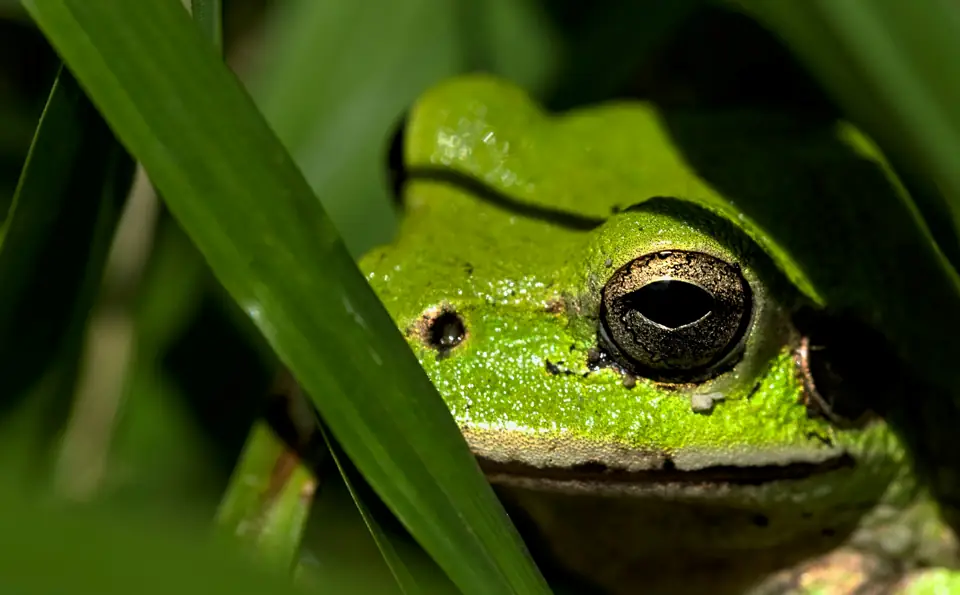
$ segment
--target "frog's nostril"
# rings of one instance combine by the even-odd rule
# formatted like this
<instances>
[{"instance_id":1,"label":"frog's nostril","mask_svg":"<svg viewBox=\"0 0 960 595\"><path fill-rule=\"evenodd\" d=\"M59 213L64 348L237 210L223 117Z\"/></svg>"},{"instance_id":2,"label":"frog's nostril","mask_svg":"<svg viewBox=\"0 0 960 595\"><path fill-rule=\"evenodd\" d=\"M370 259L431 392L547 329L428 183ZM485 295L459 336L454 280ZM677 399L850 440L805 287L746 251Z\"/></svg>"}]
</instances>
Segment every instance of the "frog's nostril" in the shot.
<instances>
[{"instance_id":1,"label":"frog's nostril","mask_svg":"<svg viewBox=\"0 0 960 595\"><path fill-rule=\"evenodd\" d=\"M699 321L709 314L715 305L712 294L698 286L684 281L672 280L660 280L648 284L625 297L631 307L649 320L666 328L673 329Z\"/></svg>"},{"instance_id":2,"label":"frog's nostril","mask_svg":"<svg viewBox=\"0 0 960 595\"><path fill-rule=\"evenodd\" d=\"M462 342L466 334L466 329L462 318L455 312L447 310L441 313L432 320L429 326L427 337L428 342L431 347L443 351L451 349Z\"/></svg>"}]
</instances>

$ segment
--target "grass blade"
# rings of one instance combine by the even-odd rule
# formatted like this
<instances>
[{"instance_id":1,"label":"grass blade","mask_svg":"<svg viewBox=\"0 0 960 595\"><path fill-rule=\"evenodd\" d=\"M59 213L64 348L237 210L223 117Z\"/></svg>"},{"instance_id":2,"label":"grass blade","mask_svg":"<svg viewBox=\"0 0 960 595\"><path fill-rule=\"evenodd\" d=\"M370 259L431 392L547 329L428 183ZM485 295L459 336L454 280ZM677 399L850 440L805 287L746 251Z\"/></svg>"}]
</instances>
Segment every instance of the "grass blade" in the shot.
<instances>
[{"instance_id":1,"label":"grass blade","mask_svg":"<svg viewBox=\"0 0 960 595\"><path fill-rule=\"evenodd\" d=\"M326 429L321 425L319 430L354 502L376 545L402 593L409 595L423 592L415 578L402 560L390 541L360 497L346 468L342 453L338 453L338 447L329 437Z\"/></svg>"},{"instance_id":2,"label":"grass blade","mask_svg":"<svg viewBox=\"0 0 960 595\"><path fill-rule=\"evenodd\" d=\"M218 513L218 523L242 540L250 542L270 565L286 572L291 571L295 566L304 530L317 485L317 479L296 450L286 444L263 419L256 419L249 435ZM191 14L202 30L213 42L218 52L222 51L222 25L220 0L191 0ZM287 400L300 397L289 393L278 397Z\"/></svg>"},{"instance_id":3,"label":"grass blade","mask_svg":"<svg viewBox=\"0 0 960 595\"><path fill-rule=\"evenodd\" d=\"M4 289L0 296L0 373L5 378L7 394L16 394L39 374L54 356L74 316L85 316L91 305L113 233L132 179L132 162L70 74L62 69L55 83L30 150L9 215L4 223L0 248L0 281ZM44 312L42 317L24 316L24 312ZM88 290L80 300L83 288Z\"/></svg>"},{"instance_id":4,"label":"grass blade","mask_svg":"<svg viewBox=\"0 0 960 595\"><path fill-rule=\"evenodd\" d=\"M239 84L175 0L138 3L116 0L93 3L81 0L50 3L25 0L24 5L81 81L128 148L142 161L170 209L207 259L218 278L250 316L314 402L341 445L380 496L464 593L547 593L547 587L480 471L447 409L343 245L310 188Z\"/></svg>"},{"instance_id":5,"label":"grass blade","mask_svg":"<svg viewBox=\"0 0 960 595\"><path fill-rule=\"evenodd\" d=\"M6 407L29 392L31 415L16 418L17 430L5 425L4 436L29 436L31 447L6 450L20 452L42 449L43 456L54 454L48 450L61 429L74 387L88 314L96 299L107 256L133 175L133 162L67 70L61 69L53 86L20 178L14 200L3 226L0 249L0 373L5 380ZM34 474L48 465L34 463L25 465ZM31 416L43 421L27 421Z\"/></svg>"},{"instance_id":6,"label":"grass blade","mask_svg":"<svg viewBox=\"0 0 960 595\"><path fill-rule=\"evenodd\" d=\"M761 0L737 0L739 4L781 36L847 111L896 163L902 175L930 181L925 193L913 193L944 252L953 257L955 266L960 247L960 169L955 166L960 149L960 79L955 74L960 67L960 11L953 2L903 2L899 0L879 0L868 2L839 2L831 0L811 0L803 2L772 2Z\"/></svg>"},{"instance_id":7,"label":"grass blade","mask_svg":"<svg viewBox=\"0 0 960 595\"><path fill-rule=\"evenodd\" d=\"M223 44L222 25L222 9L221 0L190 0L190 6L192 17L199 26L206 36L214 45L218 52L222 51Z\"/></svg>"},{"instance_id":8,"label":"grass blade","mask_svg":"<svg viewBox=\"0 0 960 595\"><path fill-rule=\"evenodd\" d=\"M305 524L317 485L317 480L295 451L285 444L264 421L257 421L251 431L250 436L239 461L218 514L218 523L238 538L258 550L270 566L289 572L294 566Z\"/></svg>"}]
</instances>

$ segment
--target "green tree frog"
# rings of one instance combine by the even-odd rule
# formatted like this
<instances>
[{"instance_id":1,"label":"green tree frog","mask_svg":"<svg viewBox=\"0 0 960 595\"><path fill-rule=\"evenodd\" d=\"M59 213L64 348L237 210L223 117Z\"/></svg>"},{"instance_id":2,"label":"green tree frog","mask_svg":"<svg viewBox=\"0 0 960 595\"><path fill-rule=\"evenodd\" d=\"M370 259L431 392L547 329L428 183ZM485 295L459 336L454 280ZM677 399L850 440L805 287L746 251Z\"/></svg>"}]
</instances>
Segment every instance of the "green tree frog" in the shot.
<instances>
[{"instance_id":1,"label":"green tree frog","mask_svg":"<svg viewBox=\"0 0 960 595\"><path fill-rule=\"evenodd\" d=\"M873 328L883 311L870 310L885 297L846 289L877 270L871 263L850 265L850 236L825 219L819 236L800 233L837 209L836 196L852 183L876 203L862 218L862 241L911 215L849 129L763 114L670 115L640 102L618 102L561 115L546 114L518 88L488 76L471 76L440 84L417 101L392 152L404 218L396 242L367 254L360 266L423 364L544 572L556 585L576 585L581 593L881 593L955 580L954 574L923 575L922 568L951 568L957 560L953 534L940 519L938 507L912 471L912 452L888 422L895 392L909 385L901 365ZM822 244L831 244L841 265L812 268L802 255L823 253ZM929 252L922 236L907 234L900 247ZM912 261L911 274L926 275L925 265ZM748 135L770 143L746 143Z\"/></svg>"}]
</instances>

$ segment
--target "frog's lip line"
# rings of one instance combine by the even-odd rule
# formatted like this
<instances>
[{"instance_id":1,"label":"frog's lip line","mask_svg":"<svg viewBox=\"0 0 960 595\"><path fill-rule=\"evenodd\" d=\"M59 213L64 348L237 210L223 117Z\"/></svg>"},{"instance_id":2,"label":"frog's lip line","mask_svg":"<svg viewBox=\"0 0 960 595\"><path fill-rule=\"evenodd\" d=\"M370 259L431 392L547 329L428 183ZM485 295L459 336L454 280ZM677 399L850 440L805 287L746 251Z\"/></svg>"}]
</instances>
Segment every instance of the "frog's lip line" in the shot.
<instances>
[{"instance_id":1,"label":"frog's lip line","mask_svg":"<svg viewBox=\"0 0 960 595\"><path fill-rule=\"evenodd\" d=\"M671 453L630 448L622 445L587 441L581 439L535 435L514 431L479 430L475 428L463 428L463 434L487 476L508 482L512 479L539 480L551 482L622 484L703 484L758 485L774 481L801 479L820 474L854 467L855 460L845 449L834 447L735 447L717 450L709 449L683 448Z\"/></svg>"},{"instance_id":2,"label":"frog's lip line","mask_svg":"<svg viewBox=\"0 0 960 595\"><path fill-rule=\"evenodd\" d=\"M845 454L819 463L791 463L783 465L750 466L740 467L728 465L721 465L694 470L681 471L672 466L670 459L666 459L666 464L660 469L633 471L611 468L599 463L589 463L569 468L537 467L522 463L505 463L478 458L481 468L487 476L497 483L514 483L517 478L528 484L540 482L551 484L575 483L580 484L677 484L690 485L719 484L745 486L755 486L777 481L798 480L833 471L852 468L855 462L850 455Z\"/></svg>"}]
</instances>

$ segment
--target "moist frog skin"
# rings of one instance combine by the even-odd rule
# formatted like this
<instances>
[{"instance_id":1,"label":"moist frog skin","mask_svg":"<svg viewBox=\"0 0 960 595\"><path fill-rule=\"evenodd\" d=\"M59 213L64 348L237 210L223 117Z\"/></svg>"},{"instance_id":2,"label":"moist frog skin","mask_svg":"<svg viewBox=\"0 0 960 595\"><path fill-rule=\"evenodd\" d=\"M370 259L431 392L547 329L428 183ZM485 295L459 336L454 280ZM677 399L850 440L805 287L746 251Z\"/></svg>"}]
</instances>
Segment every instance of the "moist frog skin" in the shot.
<instances>
[{"instance_id":1,"label":"moist frog skin","mask_svg":"<svg viewBox=\"0 0 960 595\"><path fill-rule=\"evenodd\" d=\"M360 265L440 393L548 579L575 592L635 593L813 593L824 584L842 594L867 586L898 589L913 570L956 563L953 535L939 520L937 508L913 473L909 451L884 419L887 393L901 389L896 358L885 351L870 324L833 314L833 288L817 282L723 191L705 180L675 145L675 128L652 105L631 102L613 103L559 115L547 114L514 86L485 76L470 76L438 85L417 101L391 154L403 219L395 242L366 254ZM734 127L739 120L761 129L797 128L780 115L720 114ZM826 149L844 141L832 133L804 136L806 158L840 154ZM852 175L831 156L835 176ZM868 368L856 355L871 343ZM850 150L851 163L867 159ZM882 364L890 378L875 373Z\"/></svg>"}]
</instances>

